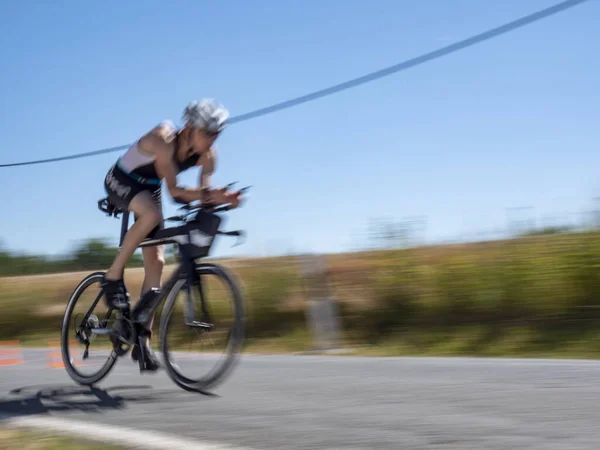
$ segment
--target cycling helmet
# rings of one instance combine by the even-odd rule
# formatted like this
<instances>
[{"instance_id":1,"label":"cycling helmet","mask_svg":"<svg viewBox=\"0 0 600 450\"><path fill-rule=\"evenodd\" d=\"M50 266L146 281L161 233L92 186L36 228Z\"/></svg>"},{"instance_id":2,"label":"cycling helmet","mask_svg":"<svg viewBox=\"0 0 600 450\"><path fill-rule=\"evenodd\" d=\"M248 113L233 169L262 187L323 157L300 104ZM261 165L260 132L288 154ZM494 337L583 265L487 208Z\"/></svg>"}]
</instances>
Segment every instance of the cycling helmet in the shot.
<instances>
[{"instance_id":1,"label":"cycling helmet","mask_svg":"<svg viewBox=\"0 0 600 450\"><path fill-rule=\"evenodd\" d=\"M193 101L186 106L183 115L183 119L195 127L206 130L213 133L217 133L223 130L227 125L227 120L229 116L228 110L211 99L204 99L199 101Z\"/></svg>"}]
</instances>

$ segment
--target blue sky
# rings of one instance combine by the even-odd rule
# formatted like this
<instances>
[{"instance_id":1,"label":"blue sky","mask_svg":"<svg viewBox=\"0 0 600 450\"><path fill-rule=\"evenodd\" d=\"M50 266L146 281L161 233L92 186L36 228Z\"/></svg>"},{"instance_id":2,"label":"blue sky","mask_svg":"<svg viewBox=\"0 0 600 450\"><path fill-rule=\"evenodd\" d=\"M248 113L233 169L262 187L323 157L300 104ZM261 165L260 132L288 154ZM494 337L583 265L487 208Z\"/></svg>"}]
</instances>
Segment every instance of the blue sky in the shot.
<instances>
[{"instance_id":1,"label":"blue sky","mask_svg":"<svg viewBox=\"0 0 600 450\"><path fill-rule=\"evenodd\" d=\"M247 229L249 235L245 246L230 249L231 241L223 239L216 246L215 255L251 254L262 255L289 250L336 252L360 247L369 218L384 216L398 220L414 216L427 216L426 239L431 242L505 226L508 207L533 206L536 218L587 211L600 193L600 165L598 116L600 67L596 54L600 38L600 1L594 0L524 28L420 66L338 94L231 127L218 141L219 161L215 185L235 180L255 186L246 205L226 218L226 227ZM350 79L455 42L556 3L546 0L487 2L468 0L294 2L258 1L200 2L142 2L3 2L0 6L0 99L0 163L66 155L130 143L161 120L170 119L179 125L182 107L191 99L216 97L236 115ZM102 178L119 153L25 167L1 168L0 195L3 207L0 238L9 249L59 254L86 237L108 237L116 244L120 223L97 210L96 201L104 195ZM181 175L182 184L196 183L197 171ZM176 206L168 198L164 214L173 214Z\"/></svg>"}]
</instances>

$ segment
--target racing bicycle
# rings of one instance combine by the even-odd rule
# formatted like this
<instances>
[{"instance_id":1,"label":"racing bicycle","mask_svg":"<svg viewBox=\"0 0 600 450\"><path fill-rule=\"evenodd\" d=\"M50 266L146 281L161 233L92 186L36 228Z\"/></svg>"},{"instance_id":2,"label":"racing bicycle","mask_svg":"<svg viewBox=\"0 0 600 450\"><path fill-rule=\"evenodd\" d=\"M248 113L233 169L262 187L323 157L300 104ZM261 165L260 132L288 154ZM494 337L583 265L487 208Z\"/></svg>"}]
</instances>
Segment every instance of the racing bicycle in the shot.
<instances>
[{"instance_id":1,"label":"racing bicycle","mask_svg":"<svg viewBox=\"0 0 600 450\"><path fill-rule=\"evenodd\" d=\"M217 235L243 237L243 231L220 231L219 227L223 219L218 213L230 210L229 204L217 207L209 204L189 204L178 208L178 215L164 219L183 223L179 225L155 230L137 248L170 244L175 244L178 251L178 265L160 289L153 289L145 293L132 309L129 302L125 309L109 308L102 320L92 312L103 296L102 287L90 307L80 320L72 317L77 302L87 288L103 280L104 272L93 272L86 276L74 290L66 306L61 331L61 351L63 363L70 377L80 385L94 385L107 376L119 358L126 355L137 343L139 371L144 371L144 359L142 340L152 333L149 321L164 301L159 328L159 338L163 364L170 378L182 389L203 393L222 382L231 372L241 351L244 337L244 300L240 289L231 273L221 265L198 261L208 255ZM170 328L170 320L176 309L176 299L180 292L184 292L183 322L182 327L193 330L197 334L209 334L218 328L212 317L203 284L207 276L216 276L230 292L233 311L231 319L233 328L227 333L226 357L219 363L214 371L203 377L189 378L181 373L179 365L173 362L174 351L168 343L167 334ZM75 366L69 354L70 343L78 343L85 346L82 359L89 359L91 344L97 336L108 336L110 343L110 352L104 364L95 373L85 374ZM129 225L129 212L116 207L106 197L98 201L98 209L117 219L122 214L119 249ZM192 289L199 291L200 307L196 306L192 296ZM75 327L75 340L69 337L68 329L72 319Z\"/></svg>"}]
</instances>

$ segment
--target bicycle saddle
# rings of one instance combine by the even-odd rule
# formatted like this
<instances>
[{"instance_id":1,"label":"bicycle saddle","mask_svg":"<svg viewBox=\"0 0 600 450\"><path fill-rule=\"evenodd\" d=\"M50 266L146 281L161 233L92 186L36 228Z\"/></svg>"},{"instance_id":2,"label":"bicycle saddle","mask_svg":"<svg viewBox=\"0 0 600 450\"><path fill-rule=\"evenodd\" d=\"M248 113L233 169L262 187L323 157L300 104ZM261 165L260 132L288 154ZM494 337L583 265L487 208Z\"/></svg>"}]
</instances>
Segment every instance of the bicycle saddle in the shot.
<instances>
[{"instance_id":1,"label":"bicycle saddle","mask_svg":"<svg viewBox=\"0 0 600 450\"><path fill-rule=\"evenodd\" d=\"M118 217L118 215L126 211L122 209L111 203L107 196L104 198L98 201L98 209L106 213L110 216Z\"/></svg>"}]
</instances>

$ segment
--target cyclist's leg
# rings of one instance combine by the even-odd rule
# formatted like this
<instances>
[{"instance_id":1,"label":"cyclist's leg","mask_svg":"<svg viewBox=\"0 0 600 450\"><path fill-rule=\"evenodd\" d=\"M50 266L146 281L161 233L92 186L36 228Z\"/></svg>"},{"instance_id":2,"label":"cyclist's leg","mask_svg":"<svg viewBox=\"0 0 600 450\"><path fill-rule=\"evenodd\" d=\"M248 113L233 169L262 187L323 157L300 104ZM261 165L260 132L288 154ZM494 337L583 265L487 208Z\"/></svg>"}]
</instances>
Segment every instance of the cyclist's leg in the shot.
<instances>
[{"instance_id":1,"label":"cyclist's leg","mask_svg":"<svg viewBox=\"0 0 600 450\"><path fill-rule=\"evenodd\" d=\"M124 210L133 211L138 218L136 222L126 233L123 240L122 247L105 275L103 285L109 305L120 308L126 306L125 302L128 295L122 282L125 265L141 242L147 235L160 221L160 213L151 194L156 188L151 189L132 180L122 173L114 165L107 174L104 184L109 200L115 205Z\"/></svg>"},{"instance_id":2,"label":"cyclist's leg","mask_svg":"<svg viewBox=\"0 0 600 450\"><path fill-rule=\"evenodd\" d=\"M145 276L141 291L141 295L152 288L160 288L165 261L164 256L164 245L158 245L160 246L146 247L142 249L143 260L144 262Z\"/></svg>"},{"instance_id":3,"label":"cyclist's leg","mask_svg":"<svg viewBox=\"0 0 600 450\"><path fill-rule=\"evenodd\" d=\"M116 281L123 278L124 270L126 264L140 244L148 235L161 221L161 212L158 208L149 190L143 190L135 195L129 204L129 210L135 213L137 219L125 234L121 248L118 253L112 264L106 273L105 279L108 281Z\"/></svg>"},{"instance_id":4,"label":"cyclist's leg","mask_svg":"<svg viewBox=\"0 0 600 450\"><path fill-rule=\"evenodd\" d=\"M125 290L122 281L125 265L143 240L157 227L162 226L162 215L160 197L160 187L148 188L130 180L113 167L109 172L105 180L105 189L111 202L120 208L133 212L135 217L135 223L126 233L123 239L122 246L113 263L105 275L103 285L105 290L108 303L118 307L126 306L125 301L128 294ZM145 357L145 369L154 370L160 368L158 360L147 344L143 342ZM139 347L135 344L131 354L135 360L139 359Z\"/></svg>"},{"instance_id":5,"label":"cyclist's leg","mask_svg":"<svg viewBox=\"0 0 600 450\"><path fill-rule=\"evenodd\" d=\"M144 264L144 279L141 290L140 296L142 296L148 291L153 288L159 289L161 285L163 271L165 262L164 255L164 245L157 245L159 246L146 247L142 249L142 252ZM153 192L153 198L158 209L162 212L162 206L161 191L159 187L157 190ZM148 330L152 329L154 314L147 321ZM161 214L161 221L156 228L158 229L163 228L164 225Z\"/></svg>"},{"instance_id":6,"label":"cyclist's leg","mask_svg":"<svg viewBox=\"0 0 600 450\"><path fill-rule=\"evenodd\" d=\"M164 245L146 247L142 249L145 275L140 294L140 302L146 293L153 288L160 288L161 281L164 264ZM144 348L145 360L145 370L155 371L160 367L160 363L154 352L150 346L150 342L154 316L151 316L145 323L143 327L138 330L141 334L143 340L142 344ZM160 187L152 193L153 201L161 215L160 220L156 227L151 232L163 227L161 193ZM132 358L137 361L140 355L136 344L132 350ZM136 222L140 218L136 216Z\"/></svg>"},{"instance_id":7,"label":"cyclist's leg","mask_svg":"<svg viewBox=\"0 0 600 450\"><path fill-rule=\"evenodd\" d=\"M152 288L160 288L161 280L165 261L164 260L164 245L158 245L160 246L147 247L142 249L145 272L145 276L140 295L143 295L144 293ZM161 191L160 187L152 193L153 199L161 215L160 223L157 225L156 230L164 227L162 215L162 204Z\"/></svg>"},{"instance_id":8,"label":"cyclist's leg","mask_svg":"<svg viewBox=\"0 0 600 450\"><path fill-rule=\"evenodd\" d=\"M141 291L140 302L144 294L153 288L160 288L163 266L164 268L163 245L143 248L142 251L144 260L145 276ZM155 371L160 368L160 363L156 355L150 345L154 316L154 314L144 322L144 326L139 328L138 332L143 339L142 344L144 348L145 360L145 370ZM135 361L139 360L140 355L137 343L133 348L131 356Z\"/></svg>"}]
</instances>

